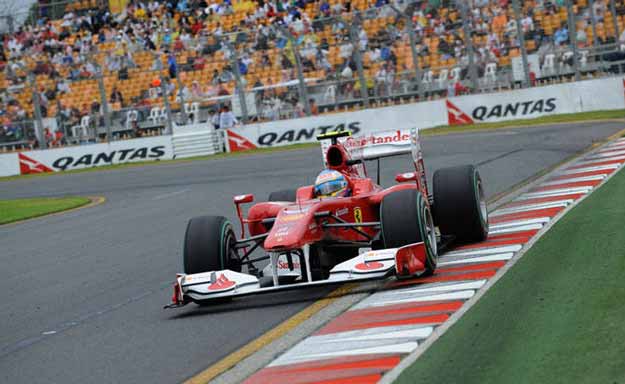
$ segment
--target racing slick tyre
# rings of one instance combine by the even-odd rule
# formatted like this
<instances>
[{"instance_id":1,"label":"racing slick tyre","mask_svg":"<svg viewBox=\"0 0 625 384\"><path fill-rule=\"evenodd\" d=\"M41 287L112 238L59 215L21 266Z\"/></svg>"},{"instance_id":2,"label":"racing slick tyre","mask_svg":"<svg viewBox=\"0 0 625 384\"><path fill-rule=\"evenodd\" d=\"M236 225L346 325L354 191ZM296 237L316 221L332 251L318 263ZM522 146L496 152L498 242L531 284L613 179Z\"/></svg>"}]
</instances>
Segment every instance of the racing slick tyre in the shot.
<instances>
[{"instance_id":1,"label":"racing slick tyre","mask_svg":"<svg viewBox=\"0 0 625 384\"><path fill-rule=\"evenodd\" d=\"M286 190L281 190L272 192L269 194L268 201L273 202L296 202L296 190L294 189L284 189Z\"/></svg>"},{"instance_id":2,"label":"racing slick tyre","mask_svg":"<svg viewBox=\"0 0 625 384\"><path fill-rule=\"evenodd\" d=\"M183 255L184 270L186 274L190 274L228 269L239 272L241 271L241 265L238 253L235 247L236 241L236 237L231 224L224 216L201 216L190 219L187 226L185 237Z\"/></svg>"},{"instance_id":3,"label":"racing slick tyre","mask_svg":"<svg viewBox=\"0 0 625 384\"><path fill-rule=\"evenodd\" d=\"M437 251L437 241L434 223L429 206L420 192L415 189L407 189L391 193L383 198L380 208L380 217L382 241L385 248L397 248L413 243L424 242L427 255L424 275L431 275L435 270L438 256Z\"/></svg>"},{"instance_id":4,"label":"racing slick tyre","mask_svg":"<svg viewBox=\"0 0 625 384\"><path fill-rule=\"evenodd\" d=\"M439 228L442 235L453 235L458 242L463 243L484 241L488 234L488 214L481 179L478 171L472 164L440 169L435 172L433 177L434 213L435 223Z\"/></svg>"}]
</instances>

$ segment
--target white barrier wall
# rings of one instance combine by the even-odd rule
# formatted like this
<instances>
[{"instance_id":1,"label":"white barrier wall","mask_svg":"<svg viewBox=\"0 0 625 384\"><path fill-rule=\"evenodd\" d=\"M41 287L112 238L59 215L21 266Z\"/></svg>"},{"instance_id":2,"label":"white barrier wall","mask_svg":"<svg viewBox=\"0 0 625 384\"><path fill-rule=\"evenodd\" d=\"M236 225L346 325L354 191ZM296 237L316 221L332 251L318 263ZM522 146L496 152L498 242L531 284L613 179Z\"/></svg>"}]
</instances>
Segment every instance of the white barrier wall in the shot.
<instances>
[{"instance_id":1,"label":"white barrier wall","mask_svg":"<svg viewBox=\"0 0 625 384\"><path fill-rule=\"evenodd\" d=\"M9 153L7 154L0 154L0 176L4 176L19 175L20 173L20 169L18 159L18 153Z\"/></svg>"},{"instance_id":2,"label":"white barrier wall","mask_svg":"<svg viewBox=\"0 0 625 384\"><path fill-rule=\"evenodd\" d=\"M625 108L624 79L614 77L533 88L486 94L463 96L420 103L343 113L235 127L227 131L230 150L237 151L255 148L314 142L316 135L333 130L350 129L355 134L370 134L377 131L413 127L421 129L445 125L453 125L502 121L538 117L549 115Z\"/></svg>"},{"instance_id":3,"label":"white barrier wall","mask_svg":"<svg viewBox=\"0 0 625 384\"><path fill-rule=\"evenodd\" d=\"M315 142L317 135L330 131L347 129L351 130L354 135L369 134L380 131L413 127L426 128L438 125L446 125L446 121L441 120L441 116L445 116L445 107L439 100L427 102L364 110L353 112L346 112L289 120L239 126L228 130L229 147L231 151L237 151L255 148L277 146L311 142Z\"/></svg>"},{"instance_id":4,"label":"white barrier wall","mask_svg":"<svg viewBox=\"0 0 625 384\"><path fill-rule=\"evenodd\" d=\"M172 159L173 155L171 136L157 136L155 137L143 138L106 143L30 151L0 155L0 176L60 171L107 165L151 160Z\"/></svg>"},{"instance_id":5,"label":"white barrier wall","mask_svg":"<svg viewBox=\"0 0 625 384\"><path fill-rule=\"evenodd\" d=\"M518 119L535 118L548 115L584 112L625 108L624 81L620 78L608 78L602 79L576 82L490 94L463 96L449 99L446 103L450 113L455 109L459 110L466 116L455 124L468 123L495 122ZM448 124L454 125L453 118L449 118Z\"/></svg>"},{"instance_id":6,"label":"white barrier wall","mask_svg":"<svg viewBox=\"0 0 625 384\"><path fill-rule=\"evenodd\" d=\"M625 79L618 77L608 78L487 94L463 96L426 102L351 112L347 112L289 120L239 126L227 131L229 151L238 151L256 148L314 142L317 135L330 131L348 129L356 135L370 135L384 131L415 127L421 129L439 126L502 121L538 117L547 115L604 110L625 109ZM173 158L175 154L181 157L207 153L212 150L214 139L210 137L208 128L201 125L184 127L176 127L174 134L177 148L173 148L171 136L153 137L99 144L0 155L0 176L65 170L117 163ZM203 142L195 142L197 135L202 136Z\"/></svg>"}]
</instances>

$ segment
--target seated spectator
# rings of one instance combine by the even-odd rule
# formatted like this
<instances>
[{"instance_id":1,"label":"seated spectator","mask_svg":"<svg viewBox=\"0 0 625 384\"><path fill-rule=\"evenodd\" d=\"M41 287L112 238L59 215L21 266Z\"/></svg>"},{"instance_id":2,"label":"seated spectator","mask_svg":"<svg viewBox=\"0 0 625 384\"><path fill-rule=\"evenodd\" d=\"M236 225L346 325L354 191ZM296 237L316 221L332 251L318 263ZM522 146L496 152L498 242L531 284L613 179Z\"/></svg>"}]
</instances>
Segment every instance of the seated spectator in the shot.
<instances>
[{"instance_id":1,"label":"seated spectator","mask_svg":"<svg viewBox=\"0 0 625 384\"><path fill-rule=\"evenodd\" d=\"M56 88L59 93L64 94L69 93L71 90L67 81L68 80L63 79L56 83Z\"/></svg>"},{"instance_id":2,"label":"seated spectator","mask_svg":"<svg viewBox=\"0 0 625 384\"><path fill-rule=\"evenodd\" d=\"M195 100L199 100L203 98L205 96L203 91L202 90L198 81L196 80L195 79L192 83L190 93L190 98L191 98Z\"/></svg>"},{"instance_id":3,"label":"seated spectator","mask_svg":"<svg viewBox=\"0 0 625 384\"><path fill-rule=\"evenodd\" d=\"M208 83L204 88L203 92L201 93L205 96L202 97L212 97L217 96L218 92L218 86L213 85L212 83Z\"/></svg>"},{"instance_id":4,"label":"seated spectator","mask_svg":"<svg viewBox=\"0 0 625 384\"><path fill-rule=\"evenodd\" d=\"M169 76L171 79L176 78L177 74L177 66L175 54L171 53L167 56L167 61Z\"/></svg>"},{"instance_id":5,"label":"seated spectator","mask_svg":"<svg viewBox=\"0 0 625 384\"><path fill-rule=\"evenodd\" d=\"M568 36L568 30L566 26L566 23L562 23L561 27L554 33L554 43L558 46L559 46L563 45L568 42L569 37Z\"/></svg>"},{"instance_id":6,"label":"seated spectator","mask_svg":"<svg viewBox=\"0 0 625 384\"><path fill-rule=\"evenodd\" d=\"M45 127L44 130L44 137L47 147L50 147L54 138L54 136L50 131L49 127Z\"/></svg>"},{"instance_id":7,"label":"seated spectator","mask_svg":"<svg viewBox=\"0 0 625 384\"><path fill-rule=\"evenodd\" d=\"M312 115L314 116L319 114L318 106L317 105L315 101L316 100L312 98L310 99L309 100L310 110Z\"/></svg>"},{"instance_id":8,"label":"seated spectator","mask_svg":"<svg viewBox=\"0 0 625 384\"><path fill-rule=\"evenodd\" d=\"M228 64L223 70L219 76L218 81L219 79L219 83L226 83L234 80L234 76L232 72L231 73L231 68Z\"/></svg>"},{"instance_id":9,"label":"seated spectator","mask_svg":"<svg viewBox=\"0 0 625 384\"><path fill-rule=\"evenodd\" d=\"M376 93L379 95L385 95L387 92L387 79L388 81L387 74L388 76L387 69L387 65L385 62L376 73L375 78L376 89Z\"/></svg>"},{"instance_id":10,"label":"seated spectator","mask_svg":"<svg viewBox=\"0 0 625 384\"><path fill-rule=\"evenodd\" d=\"M59 130L58 130L54 132L54 137L51 143L51 146L54 147L59 147L66 144L65 142L65 138L63 132Z\"/></svg>"},{"instance_id":11,"label":"seated spectator","mask_svg":"<svg viewBox=\"0 0 625 384\"><path fill-rule=\"evenodd\" d=\"M123 97L121 93L117 88L118 87L114 86L113 87L110 97L110 103L120 103L120 104L123 108L124 104L124 100Z\"/></svg>"},{"instance_id":12,"label":"seated spectator","mask_svg":"<svg viewBox=\"0 0 625 384\"><path fill-rule=\"evenodd\" d=\"M206 60L203 56L197 56L193 62L193 70L199 71L203 70L205 66Z\"/></svg>"},{"instance_id":13,"label":"seated spectator","mask_svg":"<svg viewBox=\"0 0 625 384\"><path fill-rule=\"evenodd\" d=\"M182 88L178 91L176 95L176 100L181 103L184 99L184 102L188 102L191 98L192 95L191 92L187 86L183 84Z\"/></svg>"},{"instance_id":14,"label":"seated spectator","mask_svg":"<svg viewBox=\"0 0 625 384\"><path fill-rule=\"evenodd\" d=\"M218 96L225 96L230 95L229 91L220 83L218 86L217 95Z\"/></svg>"}]
</instances>

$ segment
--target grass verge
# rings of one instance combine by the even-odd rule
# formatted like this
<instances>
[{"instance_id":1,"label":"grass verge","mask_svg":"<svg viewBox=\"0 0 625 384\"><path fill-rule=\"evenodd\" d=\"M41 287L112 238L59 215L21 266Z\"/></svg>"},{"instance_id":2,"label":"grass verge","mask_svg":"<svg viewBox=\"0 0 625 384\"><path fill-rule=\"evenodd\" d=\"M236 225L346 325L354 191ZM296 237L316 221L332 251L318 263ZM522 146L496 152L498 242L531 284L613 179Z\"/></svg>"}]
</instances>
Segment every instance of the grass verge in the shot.
<instances>
[{"instance_id":1,"label":"grass verge","mask_svg":"<svg viewBox=\"0 0 625 384\"><path fill-rule=\"evenodd\" d=\"M583 383L625 383L625 304L625 280L622 275L625 270L625 172L621 172L559 221L471 309L398 378L397 383Z\"/></svg>"},{"instance_id":2,"label":"grass verge","mask_svg":"<svg viewBox=\"0 0 625 384\"><path fill-rule=\"evenodd\" d=\"M65 197L63 198L38 198L22 199L0 200L0 224L5 224L28 219L75 208L88 204L90 199L82 197Z\"/></svg>"},{"instance_id":3,"label":"grass verge","mask_svg":"<svg viewBox=\"0 0 625 384\"><path fill-rule=\"evenodd\" d=\"M479 131L485 131L506 128L519 127L517 128L560 123L618 119L625 119L625 110L614 110L612 111L600 111L548 116L531 119L525 119L493 123L485 123L455 126L441 126L428 129L422 131L420 135L427 136L432 136ZM107 170L150 165L169 164L182 163L201 160L209 160L235 156L243 156L282 151L296 150L315 147L319 145L318 143L307 143L278 147L260 148L242 152L224 153L180 159L157 161L151 161L128 163L102 166L52 173L45 173L0 177L0 181L9 181L19 179L38 177L43 177L61 174L68 174Z\"/></svg>"}]
</instances>

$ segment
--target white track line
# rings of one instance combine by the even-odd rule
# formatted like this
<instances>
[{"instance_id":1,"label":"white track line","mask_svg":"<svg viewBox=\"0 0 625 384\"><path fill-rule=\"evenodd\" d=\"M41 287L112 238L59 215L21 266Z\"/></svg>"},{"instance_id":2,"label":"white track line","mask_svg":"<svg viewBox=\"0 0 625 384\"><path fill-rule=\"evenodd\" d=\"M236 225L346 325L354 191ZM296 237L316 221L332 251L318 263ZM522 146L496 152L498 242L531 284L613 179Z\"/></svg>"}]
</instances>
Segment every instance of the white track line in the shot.
<instances>
[{"instance_id":1,"label":"white track line","mask_svg":"<svg viewBox=\"0 0 625 384\"><path fill-rule=\"evenodd\" d=\"M543 224L549 221L551 219L548 217L539 217L541 218L536 218L520 220L509 221L503 222L496 224L491 224L489 227L489 234L491 230L497 230L507 228L520 226L534 224Z\"/></svg>"},{"instance_id":2,"label":"white track line","mask_svg":"<svg viewBox=\"0 0 625 384\"><path fill-rule=\"evenodd\" d=\"M541 184L541 186L549 186L569 183L578 182L592 181L596 181L604 179L607 175L605 174L600 174L602 175L597 175L581 177L577 177L565 178L557 180L549 181Z\"/></svg>"},{"instance_id":3,"label":"white track line","mask_svg":"<svg viewBox=\"0 0 625 384\"><path fill-rule=\"evenodd\" d=\"M379 301L375 301L366 299L359 305L354 309L359 309L391 305L396 304L401 304L414 302L415 303L421 302L438 301L469 300L476 292L472 290L464 290L462 291L456 291L445 293L417 296L411 296L401 299Z\"/></svg>"},{"instance_id":4,"label":"white track line","mask_svg":"<svg viewBox=\"0 0 625 384\"><path fill-rule=\"evenodd\" d=\"M442 259L445 261L439 261L437 265L439 267L455 265L464 264L481 263L499 261L506 261L511 259L514 255L514 253L502 253L504 254L499 254L483 256L469 258L463 259L455 259L447 261L444 257Z\"/></svg>"},{"instance_id":5,"label":"white track line","mask_svg":"<svg viewBox=\"0 0 625 384\"><path fill-rule=\"evenodd\" d=\"M489 229L489 234L495 235L499 234L512 233L533 230L538 230L542 228L544 224L527 224L529 225L524 225L497 229L491 230L493 229Z\"/></svg>"},{"instance_id":6,"label":"white track line","mask_svg":"<svg viewBox=\"0 0 625 384\"><path fill-rule=\"evenodd\" d=\"M362 355L377 354L406 354L411 352L418 347L418 342L408 342L404 343L378 347L355 349L348 352L343 351L323 353L312 355L306 355L290 357L288 353L281 356L267 366L270 367L306 362L337 357Z\"/></svg>"},{"instance_id":7,"label":"white track line","mask_svg":"<svg viewBox=\"0 0 625 384\"><path fill-rule=\"evenodd\" d=\"M523 194L516 199L515 202L518 201L536 198L548 197L561 196L566 200L566 196L586 193L593 188L591 187L573 187L575 188L561 189L556 189L548 190L533 192L528 192Z\"/></svg>"},{"instance_id":8,"label":"white track line","mask_svg":"<svg viewBox=\"0 0 625 384\"><path fill-rule=\"evenodd\" d=\"M587 160L576 163L576 166L582 165L593 164L604 161L612 161L612 160L616 161L625 160L625 155L621 156L618 156L602 159Z\"/></svg>"},{"instance_id":9,"label":"white track line","mask_svg":"<svg viewBox=\"0 0 625 384\"><path fill-rule=\"evenodd\" d=\"M410 339L417 340L427 338L433 331L433 326L423 326L419 324L406 326L391 326L368 328L309 337L304 343L313 344L318 344L340 342L365 341L373 340L396 339L400 338L406 340Z\"/></svg>"},{"instance_id":10,"label":"white track line","mask_svg":"<svg viewBox=\"0 0 625 384\"><path fill-rule=\"evenodd\" d=\"M568 169L562 172L555 174L555 176L565 175L572 174L587 172L590 172L606 170L611 170L616 169L620 167L620 164L605 164L607 165L594 166L582 168Z\"/></svg>"},{"instance_id":11,"label":"white track line","mask_svg":"<svg viewBox=\"0 0 625 384\"><path fill-rule=\"evenodd\" d=\"M591 156L584 158L584 160L595 159L605 159L605 158L621 156L625 155L625 151L611 151L609 152L604 152L600 154L595 154Z\"/></svg>"},{"instance_id":12,"label":"white track line","mask_svg":"<svg viewBox=\"0 0 625 384\"><path fill-rule=\"evenodd\" d=\"M540 203L523 205L500 209L494 212L489 214L489 217L496 217L508 214L519 213L527 212L535 210L539 210L551 208L565 207L570 203L566 202L556 201L557 202Z\"/></svg>"},{"instance_id":13,"label":"white track line","mask_svg":"<svg viewBox=\"0 0 625 384\"><path fill-rule=\"evenodd\" d=\"M512 245L508 246L503 246L480 249L466 250L453 251L445 253L443 257L460 257L476 255L485 255L501 253L514 252L519 251L522 247L522 245Z\"/></svg>"}]
</instances>

